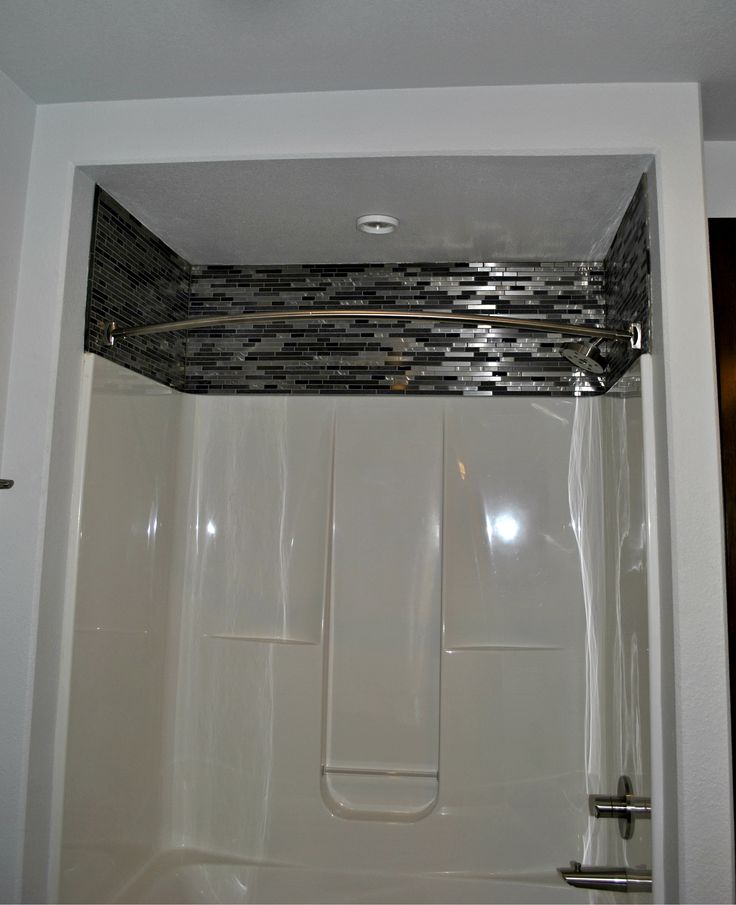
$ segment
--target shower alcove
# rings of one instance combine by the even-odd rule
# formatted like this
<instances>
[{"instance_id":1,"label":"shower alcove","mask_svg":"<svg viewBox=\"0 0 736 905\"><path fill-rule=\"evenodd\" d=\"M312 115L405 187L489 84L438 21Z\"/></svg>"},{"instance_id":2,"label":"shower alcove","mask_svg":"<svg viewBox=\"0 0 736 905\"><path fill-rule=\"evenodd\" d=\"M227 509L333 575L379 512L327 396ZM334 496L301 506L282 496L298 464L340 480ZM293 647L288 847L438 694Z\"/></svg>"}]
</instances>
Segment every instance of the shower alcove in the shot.
<instances>
[{"instance_id":1,"label":"shower alcove","mask_svg":"<svg viewBox=\"0 0 736 905\"><path fill-rule=\"evenodd\" d=\"M63 902L586 902L592 894L566 886L556 870L571 861L651 870L650 823L637 821L633 838L622 840L615 823L589 816L589 794L615 794L619 775L629 775L637 795L650 795L646 474L641 393L647 391L651 223L645 157L597 158L422 158L91 167L87 174L97 182L78 456L73 636L59 889ZM608 364L602 377L587 375L560 357L560 335L442 324L278 323L279 310L379 303L405 309L458 310L616 327L635 318L645 326L645 354L612 342L601 344ZM169 333L105 343L107 321L131 326L187 316L272 309L274 324ZM401 242L357 234L352 221L377 205L400 218Z\"/></svg>"}]
</instances>

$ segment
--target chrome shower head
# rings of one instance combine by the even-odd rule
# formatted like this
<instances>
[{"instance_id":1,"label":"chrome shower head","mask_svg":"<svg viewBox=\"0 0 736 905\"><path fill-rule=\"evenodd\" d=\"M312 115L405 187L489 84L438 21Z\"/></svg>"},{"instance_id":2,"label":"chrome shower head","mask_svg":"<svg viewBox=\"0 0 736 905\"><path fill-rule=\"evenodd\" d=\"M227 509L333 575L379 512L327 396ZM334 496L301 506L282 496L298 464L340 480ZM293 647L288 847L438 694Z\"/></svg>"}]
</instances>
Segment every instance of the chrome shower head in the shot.
<instances>
[{"instance_id":1,"label":"chrome shower head","mask_svg":"<svg viewBox=\"0 0 736 905\"><path fill-rule=\"evenodd\" d=\"M607 362L606 358L597 347L601 340L596 340L592 342L573 342L563 345L561 349L562 356L569 361L577 368L589 374L598 375L603 374Z\"/></svg>"}]
</instances>

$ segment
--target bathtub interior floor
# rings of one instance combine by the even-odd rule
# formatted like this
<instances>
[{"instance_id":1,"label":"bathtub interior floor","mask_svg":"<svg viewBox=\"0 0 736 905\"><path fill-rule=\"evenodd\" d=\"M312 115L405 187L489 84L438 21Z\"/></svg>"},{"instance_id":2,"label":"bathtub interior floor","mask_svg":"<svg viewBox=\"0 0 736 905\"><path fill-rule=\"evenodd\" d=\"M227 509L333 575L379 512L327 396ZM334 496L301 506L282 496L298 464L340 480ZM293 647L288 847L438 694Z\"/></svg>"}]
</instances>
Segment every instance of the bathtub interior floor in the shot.
<instances>
[{"instance_id":1,"label":"bathtub interior floor","mask_svg":"<svg viewBox=\"0 0 736 905\"><path fill-rule=\"evenodd\" d=\"M587 902L587 895L564 886L552 871L511 875L451 872L417 874L395 873L366 869L361 871L319 870L302 865L229 859L196 850L180 849L158 853L116 896L115 903L276 903L280 902L301 903L548 903Z\"/></svg>"}]
</instances>

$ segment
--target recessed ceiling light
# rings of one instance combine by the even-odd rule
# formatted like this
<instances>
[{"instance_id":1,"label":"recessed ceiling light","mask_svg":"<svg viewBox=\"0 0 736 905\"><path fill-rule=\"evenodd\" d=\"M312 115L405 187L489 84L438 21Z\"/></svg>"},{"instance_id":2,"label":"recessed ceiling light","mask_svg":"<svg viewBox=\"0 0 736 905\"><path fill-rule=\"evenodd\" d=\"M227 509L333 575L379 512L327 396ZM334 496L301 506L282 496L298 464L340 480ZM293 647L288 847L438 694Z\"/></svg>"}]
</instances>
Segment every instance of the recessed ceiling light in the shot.
<instances>
[{"instance_id":1,"label":"recessed ceiling light","mask_svg":"<svg viewBox=\"0 0 736 905\"><path fill-rule=\"evenodd\" d=\"M370 214L357 217L356 225L357 229L371 235L385 235L394 232L399 223L398 219L389 215L375 214Z\"/></svg>"}]
</instances>

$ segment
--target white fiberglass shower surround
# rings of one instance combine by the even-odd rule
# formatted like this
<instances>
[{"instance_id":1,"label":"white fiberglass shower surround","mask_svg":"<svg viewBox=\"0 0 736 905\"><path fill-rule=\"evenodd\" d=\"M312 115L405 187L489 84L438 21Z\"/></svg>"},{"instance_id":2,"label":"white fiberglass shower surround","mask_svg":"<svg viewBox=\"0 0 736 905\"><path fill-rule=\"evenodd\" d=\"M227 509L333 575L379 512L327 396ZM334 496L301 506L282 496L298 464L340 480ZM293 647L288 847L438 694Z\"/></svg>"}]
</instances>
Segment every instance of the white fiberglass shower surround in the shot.
<instances>
[{"instance_id":1,"label":"white fiberglass shower surround","mask_svg":"<svg viewBox=\"0 0 736 905\"><path fill-rule=\"evenodd\" d=\"M649 820L636 820L632 839L620 838L617 822L590 816L590 795L615 795L620 776L629 776L635 796L651 795L648 597L649 552L643 391L651 396L652 362L644 354L605 395L528 393L473 397L404 395L405 386L383 395L229 395L183 392L88 352L81 382L74 508L78 515L68 604L74 614L59 880L60 901L163 902L586 902L592 893L567 887L557 872L571 861L644 876L653 868Z\"/></svg>"},{"instance_id":2,"label":"white fiberglass shower surround","mask_svg":"<svg viewBox=\"0 0 736 905\"><path fill-rule=\"evenodd\" d=\"M617 775L627 772L640 792L649 788L646 597L640 399L632 393L580 399L237 398L184 396L90 354L85 368L85 393L89 403L67 770L61 896L63 901L178 902L245 901L519 902L588 901L588 894L565 887L554 870L573 858L599 864L650 864L648 823L627 843L588 814L588 794L615 790Z\"/></svg>"}]
</instances>

